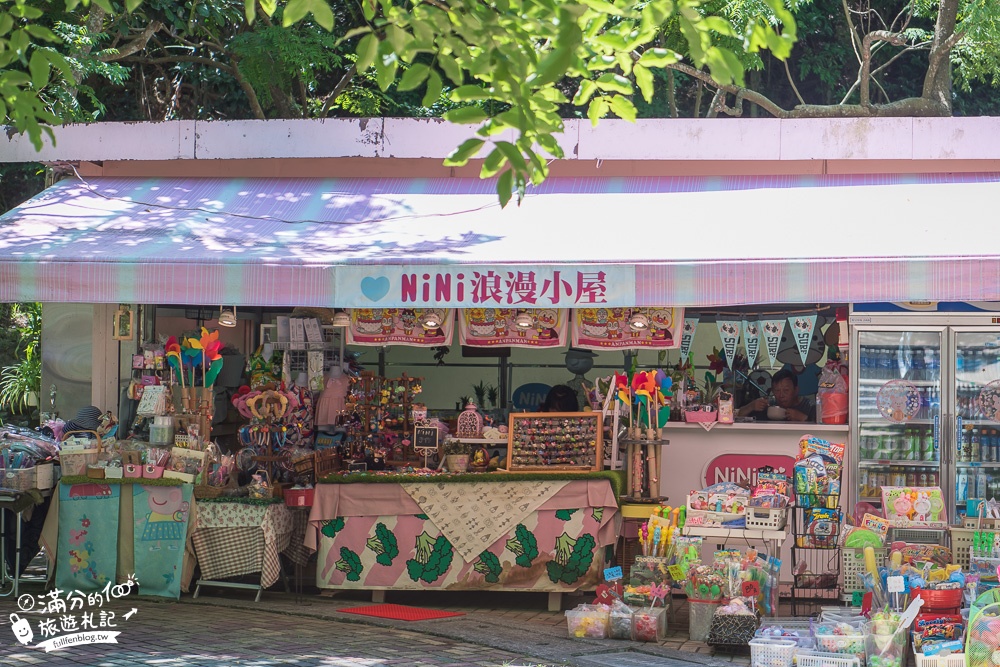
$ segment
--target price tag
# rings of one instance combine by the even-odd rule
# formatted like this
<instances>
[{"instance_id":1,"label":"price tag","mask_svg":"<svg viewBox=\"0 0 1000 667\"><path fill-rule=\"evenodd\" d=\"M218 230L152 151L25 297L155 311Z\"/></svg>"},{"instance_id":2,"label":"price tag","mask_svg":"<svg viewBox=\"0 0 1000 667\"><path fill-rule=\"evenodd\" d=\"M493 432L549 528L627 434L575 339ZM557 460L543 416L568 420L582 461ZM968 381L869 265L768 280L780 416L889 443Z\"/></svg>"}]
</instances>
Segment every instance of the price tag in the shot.
<instances>
[{"instance_id":1,"label":"price tag","mask_svg":"<svg viewBox=\"0 0 1000 667\"><path fill-rule=\"evenodd\" d=\"M887 591L890 593L901 593L905 591L904 578L901 576L889 576L887 579Z\"/></svg>"},{"instance_id":2,"label":"price tag","mask_svg":"<svg viewBox=\"0 0 1000 667\"><path fill-rule=\"evenodd\" d=\"M683 565L679 564L675 564L668 567L668 571L671 577L675 581L683 581L686 577L686 569Z\"/></svg>"},{"instance_id":3,"label":"price tag","mask_svg":"<svg viewBox=\"0 0 1000 667\"><path fill-rule=\"evenodd\" d=\"M756 581L744 581L741 586L741 592L744 597L758 597L760 593L759 583Z\"/></svg>"},{"instance_id":4,"label":"price tag","mask_svg":"<svg viewBox=\"0 0 1000 667\"><path fill-rule=\"evenodd\" d=\"M621 566L616 567L608 568L604 570L604 579L609 582L619 580L623 578L623 572Z\"/></svg>"},{"instance_id":5,"label":"price tag","mask_svg":"<svg viewBox=\"0 0 1000 667\"><path fill-rule=\"evenodd\" d=\"M653 582L650 586L650 597L654 599L664 600L669 592L667 587L661 586Z\"/></svg>"}]
</instances>

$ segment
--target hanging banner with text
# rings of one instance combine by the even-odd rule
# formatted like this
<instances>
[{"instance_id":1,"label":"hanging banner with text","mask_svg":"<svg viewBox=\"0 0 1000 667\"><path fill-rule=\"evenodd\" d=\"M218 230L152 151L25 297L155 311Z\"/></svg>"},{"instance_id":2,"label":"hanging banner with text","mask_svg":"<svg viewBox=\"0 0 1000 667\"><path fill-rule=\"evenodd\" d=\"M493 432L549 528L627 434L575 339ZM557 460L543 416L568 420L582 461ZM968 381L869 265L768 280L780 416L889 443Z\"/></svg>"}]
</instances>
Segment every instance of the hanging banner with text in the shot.
<instances>
[{"instance_id":1,"label":"hanging banner with text","mask_svg":"<svg viewBox=\"0 0 1000 667\"><path fill-rule=\"evenodd\" d=\"M775 365L776 356L780 347L781 341L783 334L785 323L783 319L760 320L760 325L765 348L767 352L769 360L769 365L772 369Z\"/></svg>"},{"instance_id":2,"label":"hanging banner with text","mask_svg":"<svg viewBox=\"0 0 1000 667\"><path fill-rule=\"evenodd\" d=\"M469 266L451 268L410 266L353 265L337 266L338 303L359 307L410 307L432 305L440 307L564 308L594 306L616 306L630 307L635 305L635 266L622 264L597 267L556 265L552 266L499 265Z\"/></svg>"},{"instance_id":3,"label":"hanging banner with text","mask_svg":"<svg viewBox=\"0 0 1000 667\"><path fill-rule=\"evenodd\" d=\"M759 322L755 320L743 320L742 324L744 345L747 354L748 368L753 369L760 349L760 331Z\"/></svg>"},{"instance_id":4,"label":"hanging banner with text","mask_svg":"<svg viewBox=\"0 0 1000 667\"><path fill-rule=\"evenodd\" d=\"M717 325L721 339L727 365L732 368L733 361L740 337L741 323L739 320L717 320Z\"/></svg>"},{"instance_id":5,"label":"hanging banner with text","mask_svg":"<svg viewBox=\"0 0 1000 667\"><path fill-rule=\"evenodd\" d=\"M794 340L800 355L803 366L805 366L817 318L817 314L813 313L809 315L798 315L790 316L788 320Z\"/></svg>"},{"instance_id":6,"label":"hanging banner with text","mask_svg":"<svg viewBox=\"0 0 1000 667\"><path fill-rule=\"evenodd\" d=\"M524 310L474 307L460 310L458 314L459 322L459 339L461 345L473 347L513 347L536 348L565 347L567 339L569 311L565 309L528 309Z\"/></svg>"},{"instance_id":7,"label":"hanging banner with text","mask_svg":"<svg viewBox=\"0 0 1000 667\"><path fill-rule=\"evenodd\" d=\"M683 308L578 308L573 310L572 346L592 350L643 348L660 349L677 349L681 343L678 329L683 319ZM645 323L645 327L633 329L629 323L634 318Z\"/></svg>"},{"instance_id":8,"label":"hanging banner with text","mask_svg":"<svg viewBox=\"0 0 1000 667\"><path fill-rule=\"evenodd\" d=\"M680 359L682 364L687 360L690 354L693 341L699 322L699 316L684 318L680 350Z\"/></svg>"},{"instance_id":9,"label":"hanging banner with text","mask_svg":"<svg viewBox=\"0 0 1000 667\"><path fill-rule=\"evenodd\" d=\"M352 345L371 346L400 345L420 347L435 347L451 345L454 331L454 315L451 309L443 308L439 309L419 308L406 309L392 308L361 308L349 310L351 325L348 329L347 343ZM430 327L428 323L437 325Z\"/></svg>"}]
</instances>

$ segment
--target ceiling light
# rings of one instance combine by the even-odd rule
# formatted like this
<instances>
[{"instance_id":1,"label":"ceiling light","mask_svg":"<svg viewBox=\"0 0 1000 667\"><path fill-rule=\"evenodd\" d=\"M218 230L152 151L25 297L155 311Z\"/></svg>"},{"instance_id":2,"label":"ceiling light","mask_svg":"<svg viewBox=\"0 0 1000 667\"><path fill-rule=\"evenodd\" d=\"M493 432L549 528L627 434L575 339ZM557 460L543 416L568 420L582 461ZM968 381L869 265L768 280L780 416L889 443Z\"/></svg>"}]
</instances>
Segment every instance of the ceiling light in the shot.
<instances>
[{"instance_id":1,"label":"ceiling light","mask_svg":"<svg viewBox=\"0 0 1000 667\"><path fill-rule=\"evenodd\" d=\"M341 328L350 326L351 322L350 315L345 311L341 310L336 312L332 319L332 326Z\"/></svg>"},{"instance_id":2,"label":"ceiling light","mask_svg":"<svg viewBox=\"0 0 1000 667\"><path fill-rule=\"evenodd\" d=\"M532 327L535 321L533 316L527 312L523 311L515 315L514 322L517 327L526 329Z\"/></svg>"},{"instance_id":3,"label":"ceiling light","mask_svg":"<svg viewBox=\"0 0 1000 667\"><path fill-rule=\"evenodd\" d=\"M634 313L629 320L629 326L631 330L636 332L646 330L649 328L649 321L646 315L639 313Z\"/></svg>"},{"instance_id":4,"label":"ceiling light","mask_svg":"<svg viewBox=\"0 0 1000 667\"><path fill-rule=\"evenodd\" d=\"M434 311L428 311L421 317L421 324L426 329L435 329L441 326L441 322L442 318L440 314Z\"/></svg>"},{"instance_id":5,"label":"ceiling light","mask_svg":"<svg viewBox=\"0 0 1000 667\"><path fill-rule=\"evenodd\" d=\"M223 327L232 328L236 326L238 320L235 305L230 309L225 309L225 307L220 307L220 314L218 320L218 324Z\"/></svg>"}]
</instances>

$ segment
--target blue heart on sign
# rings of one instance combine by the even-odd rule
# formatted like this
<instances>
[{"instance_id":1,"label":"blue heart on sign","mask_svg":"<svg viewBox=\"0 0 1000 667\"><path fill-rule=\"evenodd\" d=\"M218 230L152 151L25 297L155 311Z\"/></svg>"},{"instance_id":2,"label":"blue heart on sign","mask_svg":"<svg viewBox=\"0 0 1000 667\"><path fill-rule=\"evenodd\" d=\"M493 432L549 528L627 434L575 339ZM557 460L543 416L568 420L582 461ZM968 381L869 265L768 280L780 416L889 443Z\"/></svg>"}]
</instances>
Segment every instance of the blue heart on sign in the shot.
<instances>
[{"instance_id":1,"label":"blue heart on sign","mask_svg":"<svg viewBox=\"0 0 1000 667\"><path fill-rule=\"evenodd\" d=\"M378 278L366 277L361 280L361 290L363 295L370 300L376 302L386 296L390 288L390 283L389 279L383 276Z\"/></svg>"}]
</instances>

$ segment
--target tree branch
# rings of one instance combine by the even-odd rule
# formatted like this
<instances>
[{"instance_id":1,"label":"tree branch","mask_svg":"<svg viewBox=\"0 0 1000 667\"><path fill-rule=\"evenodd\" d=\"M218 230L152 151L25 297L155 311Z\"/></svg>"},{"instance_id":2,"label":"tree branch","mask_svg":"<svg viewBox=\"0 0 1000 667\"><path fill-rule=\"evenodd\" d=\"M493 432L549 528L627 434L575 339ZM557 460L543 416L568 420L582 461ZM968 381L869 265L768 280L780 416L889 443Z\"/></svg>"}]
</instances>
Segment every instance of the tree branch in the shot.
<instances>
[{"instance_id":1,"label":"tree branch","mask_svg":"<svg viewBox=\"0 0 1000 667\"><path fill-rule=\"evenodd\" d=\"M791 86L800 104L806 104L798 89L792 77L788 63L787 57L783 62L786 75Z\"/></svg>"},{"instance_id":2,"label":"tree branch","mask_svg":"<svg viewBox=\"0 0 1000 667\"><path fill-rule=\"evenodd\" d=\"M906 41L902 35L879 30L867 33L863 39L863 44L861 70L859 75L860 87L860 106L865 107L870 106L871 56L872 42L887 42L898 46L905 45Z\"/></svg>"},{"instance_id":3,"label":"tree branch","mask_svg":"<svg viewBox=\"0 0 1000 667\"><path fill-rule=\"evenodd\" d=\"M143 64L157 64L183 62L188 62L201 64L221 69L231 74L235 73L235 68L219 61L210 58L195 56L175 55L152 58L132 57L122 59L128 62L133 62Z\"/></svg>"},{"instance_id":4,"label":"tree branch","mask_svg":"<svg viewBox=\"0 0 1000 667\"><path fill-rule=\"evenodd\" d=\"M686 74L706 84L723 91L735 95L743 91L742 99L757 105L775 117L782 118L790 117L790 113L782 108L765 96L755 91L733 85L720 85L709 74L682 63L674 63L666 66L666 67Z\"/></svg>"},{"instance_id":5,"label":"tree branch","mask_svg":"<svg viewBox=\"0 0 1000 667\"><path fill-rule=\"evenodd\" d=\"M935 101L951 110L951 87L950 52L958 42L964 37L964 33L956 32L957 18L960 0L941 0L931 47L921 96Z\"/></svg>"},{"instance_id":6,"label":"tree branch","mask_svg":"<svg viewBox=\"0 0 1000 667\"><path fill-rule=\"evenodd\" d=\"M926 49L931 42L922 42L907 47L891 57L888 61L871 71L870 75L874 80L874 77L889 67L893 62L906 53L913 51ZM857 88L860 83L860 78L855 81L842 99L841 104L845 104L850 97Z\"/></svg>"},{"instance_id":7,"label":"tree branch","mask_svg":"<svg viewBox=\"0 0 1000 667\"><path fill-rule=\"evenodd\" d=\"M321 111L319 117L326 117L335 101L345 90L356 73L356 63L352 63L344 75L338 82L331 92L326 97Z\"/></svg>"},{"instance_id":8,"label":"tree branch","mask_svg":"<svg viewBox=\"0 0 1000 667\"><path fill-rule=\"evenodd\" d=\"M860 40L855 30L853 22L850 15L850 10L846 0L841 0L841 2L851 39L852 47L860 65L861 62L860 46Z\"/></svg>"},{"instance_id":9,"label":"tree branch","mask_svg":"<svg viewBox=\"0 0 1000 667\"><path fill-rule=\"evenodd\" d=\"M113 53L107 51L97 56L97 60L104 62L114 62L132 55L145 48L147 44L154 34L164 27L160 21L152 21L137 37L130 41Z\"/></svg>"}]
</instances>

